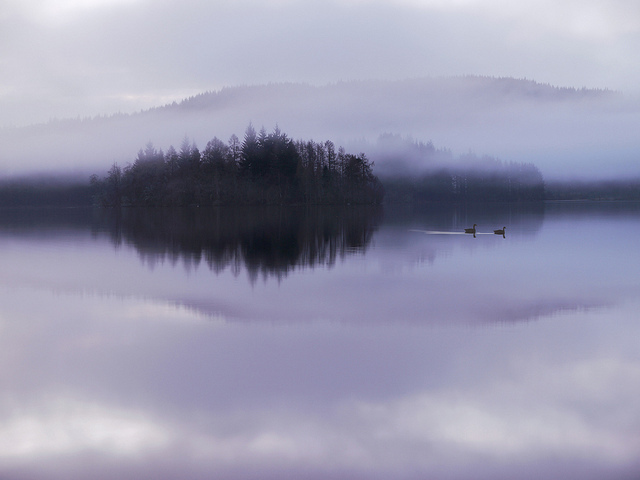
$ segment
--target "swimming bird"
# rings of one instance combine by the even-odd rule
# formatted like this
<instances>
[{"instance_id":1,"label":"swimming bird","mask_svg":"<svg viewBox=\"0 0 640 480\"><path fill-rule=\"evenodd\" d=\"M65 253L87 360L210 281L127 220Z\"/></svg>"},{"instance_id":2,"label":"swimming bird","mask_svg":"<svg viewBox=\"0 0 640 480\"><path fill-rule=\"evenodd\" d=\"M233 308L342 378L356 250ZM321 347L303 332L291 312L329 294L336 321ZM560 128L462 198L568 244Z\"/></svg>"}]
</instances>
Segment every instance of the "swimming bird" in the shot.
<instances>
[{"instance_id":1,"label":"swimming bird","mask_svg":"<svg viewBox=\"0 0 640 480\"><path fill-rule=\"evenodd\" d=\"M466 233L474 234L475 236L477 224L475 224L474 223L473 228L465 228L464 231Z\"/></svg>"},{"instance_id":2,"label":"swimming bird","mask_svg":"<svg viewBox=\"0 0 640 480\"><path fill-rule=\"evenodd\" d=\"M503 235L504 237L505 233L506 227L501 228L503 229L494 230L494 234L501 235Z\"/></svg>"}]
</instances>

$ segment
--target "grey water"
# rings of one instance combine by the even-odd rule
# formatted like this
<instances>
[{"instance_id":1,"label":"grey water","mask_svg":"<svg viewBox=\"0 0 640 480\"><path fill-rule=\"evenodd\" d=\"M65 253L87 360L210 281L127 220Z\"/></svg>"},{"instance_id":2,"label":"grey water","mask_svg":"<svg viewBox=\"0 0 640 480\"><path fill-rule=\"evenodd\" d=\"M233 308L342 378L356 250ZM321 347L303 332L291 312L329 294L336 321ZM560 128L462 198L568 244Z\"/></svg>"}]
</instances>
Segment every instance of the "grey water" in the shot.
<instances>
[{"instance_id":1,"label":"grey water","mask_svg":"<svg viewBox=\"0 0 640 480\"><path fill-rule=\"evenodd\" d=\"M383 479L637 478L640 473L640 205L633 203L551 203L530 205L433 205L428 207L324 209L269 208L165 210L0 210L0 476L4 478L68 479L72 478ZM462 233L476 222L477 235ZM506 226L504 236L492 233Z\"/></svg>"}]
</instances>

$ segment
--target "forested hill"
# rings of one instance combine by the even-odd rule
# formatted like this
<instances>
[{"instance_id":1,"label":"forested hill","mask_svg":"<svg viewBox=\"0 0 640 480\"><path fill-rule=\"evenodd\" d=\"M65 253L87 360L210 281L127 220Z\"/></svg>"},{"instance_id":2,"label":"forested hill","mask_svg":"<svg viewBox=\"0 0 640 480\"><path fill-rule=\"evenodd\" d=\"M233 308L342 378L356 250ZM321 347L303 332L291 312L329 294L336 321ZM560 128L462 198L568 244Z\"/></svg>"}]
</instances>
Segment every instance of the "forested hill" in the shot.
<instances>
[{"instance_id":1,"label":"forested hill","mask_svg":"<svg viewBox=\"0 0 640 480\"><path fill-rule=\"evenodd\" d=\"M95 191L95 203L106 206L264 205L269 204L380 204L385 194L382 183L373 172L373 164L364 153L350 154L332 142L294 141L276 127L269 135L263 127L258 134L251 124L247 127L242 143L234 133L226 143L216 137L209 141L202 152L186 137L178 151L171 145L165 154L150 143L140 152L134 162L122 167L115 162L105 177L92 176L91 183ZM535 165L501 161L488 156L478 157L470 154L456 158L447 150L438 150L430 143L424 144L388 135L380 138L376 150L387 154L379 157L387 166L383 182L387 189L390 202L414 203L428 201L539 201L544 199L544 184L542 175ZM401 168L407 162L419 163L423 167L420 173Z\"/></svg>"},{"instance_id":2,"label":"forested hill","mask_svg":"<svg viewBox=\"0 0 640 480\"><path fill-rule=\"evenodd\" d=\"M276 127L269 135L263 127L258 134L251 124L247 127L242 143L234 133L226 143L214 136L202 151L185 136L179 151L171 145L165 154L149 143L144 150L140 150L134 163L122 168L115 162L105 177L91 176L91 182L96 203L103 206L183 206L295 204L380 204L384 195L382 185L372 170L372 165L363 153L357 155L346 153L342 147L336 148L332 141L317 143L313 141L293 141Z\"/></svg>"},{"instance_id":3,"label":"forested hill","mask_svg":"<svg viewBox=\"0 0 640 480\"><path fill-rule=\"evenodd\" d=\"M375 145L365 151L376 152L371 158L376 164L384 167L378 173L385 187L387 203L456 202L507 202L540 201L545 199L545 182L542 174L536 165L530 162L503 161L488 155L479 156L472 153L454 156L450 150L436 148L432 142L421 142L395 135L387 134L379 137Z\"/></svg>"},{"instance_id":4,"label":"forested hill","mask_svg":"<svg viewBox=\"0 0 640 480\"><path fill-rule=\"evenodd\" d=\"M106 188L109 179L118 179L119 188L128 189L115 198L102 190L98 197L101 204L210 204L225 203L358 202L359 191L346 189L345 170L337 169L332 158L343 167L348 161L370 169L385 187L386 201L477 200L540 200L546 193L542 172L548 185L554 185L553 199L569 195L568 190L557 187L569 179L579 179L588 191L596 181L638 178L640 106L619 93L606 90L557 87L519 78L466 77L423 78L397 81L356 81L317 86L301 84L277 84L228 87L136 113L62 120L26 127L0 127L0 205L47 204L62 196L66 205L88 197L89 188L75 178L73 192L65 191L64 180L77 173L83 181L96 172L113 172L93 177L93 189ZM289 134L256 132L259 141L265 140L265 148L284 149L277 163L272 152L248 163L220 161L242 145L242 139L230 140L251 121L256 125L279 125ZM294 174L292 157L286 157L292 144L299 159ZM333 154L326 141L296 140L291 138L332 138ZM617 187L598 196L618 198ZM179 149L158 150L152 145L178 145ZM341 156L336 144L351 152L367 152ZM136 158L135 152L149 141L154 142ZM198 169L184 159L200 157ZM31 174L43 173L38 182L30 181ZM571 197L585 195L584 188Z\"/></svg>"},{"instance_id":5,"label":"forested hill","mask_svg":"<svg viewBox=\"0 0 640 480\"><path fill-rule=\"evenodd\" d=\"M329 138L351 151L365 151L357 144L361 140L373 142L384 133L409 135L420 141L432 141L459 154L474 151L517 162L534 162L550 178L558 171L586 171L584 163L605 161L608 174L617 174L616 161L628 166L624 152L637 151L639 137L629 127L636 117L635 106L623 103L621 94L605 90L557 87L520 78L462 77L423 78L393 81L363 81L341 82L318 86L294 83L226 87L139 112L84 118L53 120L45 124L14 128L0 128L0 173L12 175L48 171L83 171L88 175L114 161L124 165L139 147L149 141L157 145L179 145L185 134L202 147L215 135L226 140L234 133L242 132L250 120L256 125L278 125L293 138ZM383 169L384 165L377 161L376 167Z\"/></svg>"},{"instance_id":6,"label":"forested hill","mask_svg":"<svg viewBox=\"0 0 640 480\"><path fill-rule=\"evenodd\" d=\"M425 108L448 104L450 110L457 108L468 109L470 104L480 105L484 104L499 105L530 100L548 102L614 98L619 95L611 90L563 87L540 83L530 80L505 77L462 76L460 77L440 77L413 79L401 81L385 81L379 80L340 82L322 86L316 86L300 83L279 83L263 85L228 87L215 91L209 91L189 97L181 101L153 108L141 113L216 110L235 108L244 103L270 103L274 100L304 102L309 102L318 107L323 103L334 106L339 100L360 103L364 98L377 99L380 104L396 102L405 105L404 99L412 98L415 108Z\"/></svg>"}]
</instances>

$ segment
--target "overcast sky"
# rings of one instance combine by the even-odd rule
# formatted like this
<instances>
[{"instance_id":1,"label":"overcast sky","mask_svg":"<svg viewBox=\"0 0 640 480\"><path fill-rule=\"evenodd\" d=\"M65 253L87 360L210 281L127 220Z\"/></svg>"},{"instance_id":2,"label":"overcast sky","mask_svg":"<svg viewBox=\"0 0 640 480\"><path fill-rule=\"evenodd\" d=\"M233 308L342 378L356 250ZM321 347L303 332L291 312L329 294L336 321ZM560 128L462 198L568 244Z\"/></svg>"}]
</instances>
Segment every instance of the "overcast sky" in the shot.
<instances>
[{"instance_id":1,"label":"overcast sky","mask_svg":"<svg viewBox=\"0 0 640 480\"><path fill-rule=\"evenodd\" d=\"M29 124L60 118L137 111L205 91L234 85L289 81L318 85L350 79L402 79L410 77L462 75L470 74L526 78L559 86L609 88L633 93L640 83L640 2L634 0L408 0L0 0L0 126Z\"/></svg>"}]
</instances>

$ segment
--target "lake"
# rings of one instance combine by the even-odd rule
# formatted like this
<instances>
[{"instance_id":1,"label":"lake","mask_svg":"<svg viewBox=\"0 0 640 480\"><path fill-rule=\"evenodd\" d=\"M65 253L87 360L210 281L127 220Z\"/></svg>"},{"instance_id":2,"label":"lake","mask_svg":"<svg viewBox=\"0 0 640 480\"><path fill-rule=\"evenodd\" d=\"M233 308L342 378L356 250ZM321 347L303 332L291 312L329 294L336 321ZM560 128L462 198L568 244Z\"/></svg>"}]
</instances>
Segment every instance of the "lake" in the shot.
<instances>
[{"instance_id":1,"label":"lake","mask_svg":"<svg viewBox=\"0 0 640 480\"><path fill-rule=\"evenodd\" d=\"M636 203L549 203L529 205L432 205L427 207L324 209L269 208L165 210L0 210L0 477L51 479L89 478L360 479L627 479L640 477L640 205ZM476 236L462 233L476 222ZM505 236L492 233L505 226Z\"/></svg>"}]
</instances>

